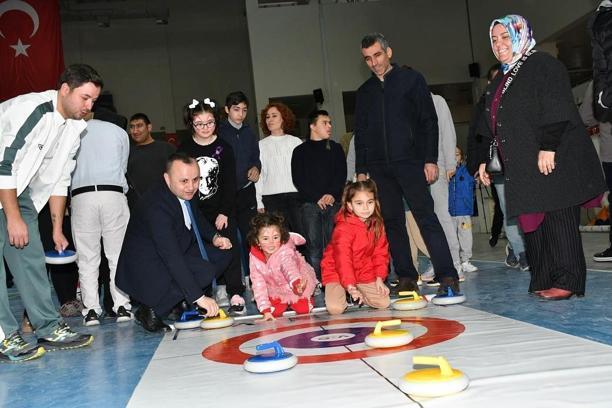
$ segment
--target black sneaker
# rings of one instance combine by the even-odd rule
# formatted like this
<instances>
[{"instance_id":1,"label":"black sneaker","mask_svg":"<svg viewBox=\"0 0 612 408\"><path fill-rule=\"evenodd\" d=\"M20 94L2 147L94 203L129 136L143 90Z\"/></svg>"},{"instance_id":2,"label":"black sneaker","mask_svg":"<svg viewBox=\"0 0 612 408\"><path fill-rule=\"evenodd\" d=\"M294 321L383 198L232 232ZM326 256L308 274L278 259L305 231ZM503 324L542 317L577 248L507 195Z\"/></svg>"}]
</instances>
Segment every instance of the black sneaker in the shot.
<instances>
[{"instance_id":1,"label":"black sneaker","mask_svg":"<svg viewBox=\"0 0 612 408\"><path fill-rule=\"evenodd\" d=\"M132 320L132 315L130 311L126 310L124 306L120 306L117 310L116 315L116 321L117 323L126 322Z\"/></svg>"},{"instance_id":2,"label":"black sneaker","mask_svg":"<svg viewBox=\"0 0 612 408\"><path fill-rule=\"evenodd\" d=\"M230 306L228 310L228 312L231 316L238 315L244 315L246 312L245 302L243 298L239 295L233 295L230 301Z\"/></svg>"},{"instance_id":3,"label":"black sneaker","mask_svg":"<svg viewBox=\"0 0 612 408\"><path fill-rule=\"evenodd\" d=\"M419 287L417 281L414 280L408 277L399 277L399 281L398 285L390 289L392 296L398 296L398 292L409 291L415 291L418 295L420 292Z\"/></svg>"},{"instance_id":4,"label":"black sneaker","mask_svg":"<svg viewBox=\"0 0 612 408\"><path fill-rule=\"evenodd\" d=\"M519 260L516 256L509 244L507 244L506 247L506 254L505 265L509 267L515 268L519 266Z\"/></svg>"},{"instance_id":5,"label":"black sneaker","mask_svg":"<svg viewBox=\"0 0 612 408\"><path fill-rule=\"evenodd\" d=\"M90 309L85 317L83 321L85 326L92 326L99 325L100 323L99 317L97 313L96 313L94 309Z\"/></svg>"},{"instance_id":6,"label":"black sneaker","mask_svg":"<svg viewBox=\"0 0 612 408\"><path fill-rule=\"evenodd\" d=\"M45 348L28 344L17 331L3 340L0 344L0 362L7 362L12 363L23 362L35 359L41 357L45 354Z\"/></svg>"},{"instance_id":7,"label":"black sneaker","mask_svg":"<svg viewBox=\"0 0 612 408\"><path fill-rule=\"evenodd\" d=\"M529 271L530 267L529 266L527 257L525 252L521 252L523 253L519 254L519 268L523 271Z\"/></svg>"},{"instance_id":8,"label":"black sneaker","mask_svg":"<svg viewBox=\"0 0 612 408\"><path fill-rule=\"evenodd\" d=\"M93 342L94 338L92 335L86 334L80 334L73 331L70 328L65 322L61 322L57 328L47 337L40 337L38 340L38 344L43 347L48 351L62 350L79 348L87 346Z\"/></svg>"},{"instance_id":9,"label":"black sneaker","mask_svg":"<svg viewBox=\"0 0 612 408\"><path fill-rule=\"evenodd\" d=\"M608 262L612 261L612 247L609 248L601 252L594 254L593 259L594 261L601 262Z\"/></svg>"}]
</instances>

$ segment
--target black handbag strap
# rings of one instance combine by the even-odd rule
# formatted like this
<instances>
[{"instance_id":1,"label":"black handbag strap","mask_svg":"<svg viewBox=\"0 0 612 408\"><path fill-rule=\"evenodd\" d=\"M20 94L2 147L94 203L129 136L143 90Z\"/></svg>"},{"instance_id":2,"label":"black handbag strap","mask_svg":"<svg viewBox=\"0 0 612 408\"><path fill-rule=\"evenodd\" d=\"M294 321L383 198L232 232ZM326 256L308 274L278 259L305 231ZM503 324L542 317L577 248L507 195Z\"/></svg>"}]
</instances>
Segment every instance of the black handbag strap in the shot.
<instances>
[{"instance_id":1,"label":"black handbag strap","mask_svg":"<svg viewBox=\"0 0 612 408\"><path fill-rule=\"evenodd\" d=\"M511 70L510 73L506 79L503 86L501 93L502 97L505 94L512 84L520 69L529 57L538 51L534 49L531 49L524 54L515 65ZM494 139L493 143L496 148L499 148L499 141L497 138L497 130L495 126L493 130Z\"/></svg>"}]
</instances>

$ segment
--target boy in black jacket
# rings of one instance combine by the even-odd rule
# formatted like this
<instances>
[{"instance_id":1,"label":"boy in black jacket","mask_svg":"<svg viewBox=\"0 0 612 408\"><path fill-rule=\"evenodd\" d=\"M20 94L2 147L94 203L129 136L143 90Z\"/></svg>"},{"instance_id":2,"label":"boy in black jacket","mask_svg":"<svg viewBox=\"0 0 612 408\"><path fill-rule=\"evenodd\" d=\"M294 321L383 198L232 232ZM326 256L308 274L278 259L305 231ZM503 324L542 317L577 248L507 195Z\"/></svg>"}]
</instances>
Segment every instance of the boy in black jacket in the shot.
<instances>
[{"instance_id":1,"label":"boy in black jacket","mask_svg":"<svg viewBox=\"0 0 612 408\"><path fill-rule=\"evenodd\" d=\"M310 139L295 148L293 152L291 166L293 183L297 189L302 203L301 207L302 225L307 241L306 257L315 270L318 279L321 279L320 264L322 257L323 251L331 237L335 216L339 208L347 171L344 153L340 144L330 140L332 125L328 112L324 110L316 110L309 115Z\"/></svg>"}]
</instances>

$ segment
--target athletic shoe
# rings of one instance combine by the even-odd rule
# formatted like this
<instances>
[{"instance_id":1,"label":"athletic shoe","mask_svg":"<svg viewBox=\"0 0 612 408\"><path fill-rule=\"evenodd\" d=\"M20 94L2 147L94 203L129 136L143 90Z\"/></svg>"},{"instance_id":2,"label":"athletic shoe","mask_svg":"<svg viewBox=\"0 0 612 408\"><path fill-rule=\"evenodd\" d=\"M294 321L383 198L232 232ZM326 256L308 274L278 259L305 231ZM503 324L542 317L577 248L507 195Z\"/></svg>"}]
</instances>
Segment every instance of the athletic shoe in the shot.
<instances>
[{"instance_id":1,"label":"athletic shoe","mask_svg":"<svg viewBox=\"0 0 612 408\"><path fill-rule=\"evenodd\" d=\"M216 303L217 303L219 307L226 307L230 305L227 292L226 289L226 285L218 285L215 297Z\"/></svg>"},{"instance_id":2,"label":"athletic shoe","mask_svg":"<svg viewBox=\"0 0 612 408\"><path fill-rule=\"evenodd\" d=\"M435 278L435 274L434 269L432 264L430 264L426 270L425 272L420 275L420 280L423 282L427 283L433 281Z\"/></svg>"},{"instance_id":3,"label":"athletic shoe","mask_svg":"<svg viewBox=\"0 0 612 408\"><path fill-rule=\"evenodd\" d=\"M464 261L461 265L462 270L467 273L475 272L478 271L478 268L469 261Z\"/></svg>"},{"instance_id":4,"label":"athletic shoe","mask_svg":"<svg viewBox=\"0 0 612 408\"><path fill-rule=\"evenodd\" d=\"M244 315L246 312L245 301L241 296L236 294L237 295L233 295L230 301L230 306L228 310L229 314L232 315Z\"/></svg>"},{"instance_id":5,"label":"athletic shoe","mask_svg":"<svg viewBox=\"0 0 612 408\"><path fill-rule=\"evenodd\" d=\"M495 247L497 244L499 239L499 235L491 235L488 242L491 247Z\"/></svg>"},{"instance_id":6,"label":"athletic shoe","mask_svg":"<svg viewBox=\"0 0 612 408\"><path fill-rule=\"evenodd\" d=\"M48 351L74 349L87 346L93 342L94 338L92 335L86 334L80 334L71 330L69 326L65 322L61 322L55 330L48 337L39 337L38 342L39 345L44 347Z\"/></svg>"},{"instance_id":7,"label":"athletic shoe","mask_svg":"<svg viewBox=\"0 0 612 408\"><path fill-rule=\"evenodd\" d=\"M126 310L124 306L120 306L117 310L116 315L116 321L117 323L126 322L132 320L132 316L131 311Z\"/></svg>"},{"instance_id":8,"label":"athletic shoe","mask_svg":"<svg viewBox=\"0 0 612 408\"><path fill-rule=\"evenodd\" d=\"M83 307L80 301L75 299L64 303L60 306L60 315L63 317L71 317L80 316L82 311Z\"/></svg>"},{"instance_id":9,"label":"athletic shoe","mask_svg":"<svg viewBox=\"0 0 612 408\"><path fill-rule=\"evenodd\" d=\"M529 271L530 267L528 263L528 260L525 252L521 252L523 253L519 254L519 268L523 271Z\"/></svg>"},{"instance_id":10,"label":"athletic shoe","mask_svg":"<svg viewBox=\"0 0 612 408\"><path fill-rule=\"evenodd\" d=\"M461 267L460 265L457 270L458 278L459 282L464 282L465 280L465 276L464 272Z\"/></svg>"},{"instance_id":11,"label":"athletic shoe","mask_svg":"<svg viewBox=\"0 0 612 408\"><path fill-rule=\"evenodd\" d=\"M399 282L397 286L390 289L392 296L397 296L399 292L410 291L414 291L420 293L418 285L416 281L408 277L400 277Z\"/></svg>"},{"instance_id":12,"label":"athletic shoe","mask_svg":"<svg viewBox=\"0 0 612 408\"><path fill-rule=\"evenodd\" d=\"M506 247L506 254L505 265L509 267L515 268L519 266L519 261L513 251L509 244L507 244Z\"/></svg>"},{"instance_id":13,"label":"athletic shoe","mask_svg":"<svg viewBox=\"0 0 612 408\"><path fill-rule=\"evenodd\" d=\"M601 262L608 262L612 261L612 247L609 248L601 252L594 254L593 259L594 261Z\"/></svg>"},{"instance_id":14,"label":"athletic shoe","mask_svg":"<svg viewBox=\"0 0 612 408\"><path fill-rule=\"evenodd\" d=\"M92 326L99 325L100 323L99 317L97 313L96 313L94 309L90 309L87 314L84 318L83 321L85 326Z\"/></svg>"},{"instance_id":15,"label":"athletic shoe","mask_svg":"<svg viewBox=\"0 0 612 408\"><path fill-rule=\"evenodd\" d=\"M38 358L45 354L45 348L28 344L17 331L3 340L0 344L0 362L24 362Z\"/></svg>"},{"instance_id":16,"label":"athletic shoe","mask_svg":"<svg viewBox=\"0 0 612 408\"><path fill-rule=\"evenodd\" d=\"M437 278L437 276L434 280L427 282L426 281L426 286L431 287L436 287L440 286L440 284Z\"/></svg>"}]
</instances>

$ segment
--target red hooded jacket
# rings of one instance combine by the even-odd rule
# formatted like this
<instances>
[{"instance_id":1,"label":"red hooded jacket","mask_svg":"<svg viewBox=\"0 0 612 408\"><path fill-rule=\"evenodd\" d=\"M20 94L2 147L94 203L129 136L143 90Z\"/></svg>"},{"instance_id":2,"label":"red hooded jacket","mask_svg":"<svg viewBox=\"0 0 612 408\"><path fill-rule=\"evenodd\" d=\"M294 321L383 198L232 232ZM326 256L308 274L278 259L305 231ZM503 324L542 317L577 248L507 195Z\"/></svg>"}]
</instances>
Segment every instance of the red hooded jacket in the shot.
<instances>
[{"instance_id":1,"label":"red hooded jacket","mask_svg":"<svg viewBox=\"0 0 612 408\"><path fill-rule=\"evenodd\" d=\"M343 215L340 211L336 217L336 221L331 240L324 252L321 264L322 284L339 283L345 288L349 285L372 283L379 277L384 281L388 273L389 255L388 242L384 230L379 239L375 242L374 231L367 229L367 225L356 216L352 214Z\"/></svg>"}]
</instances>

